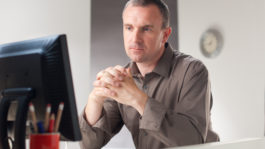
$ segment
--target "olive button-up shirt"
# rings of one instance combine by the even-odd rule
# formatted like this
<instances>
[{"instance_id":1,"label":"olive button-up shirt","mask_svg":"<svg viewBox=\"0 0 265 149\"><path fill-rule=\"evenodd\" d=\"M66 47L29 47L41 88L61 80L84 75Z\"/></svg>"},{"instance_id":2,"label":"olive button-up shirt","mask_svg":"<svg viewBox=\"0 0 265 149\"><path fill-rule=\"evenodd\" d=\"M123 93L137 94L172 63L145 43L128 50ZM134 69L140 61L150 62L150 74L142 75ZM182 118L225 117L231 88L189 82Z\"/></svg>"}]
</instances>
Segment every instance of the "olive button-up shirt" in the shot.
<instances>
[{"instance_id":1,"label":"olive button-up shirt","mask_svg":"<svg viewBox=\"0 0 265 149\"><path fill-rule=\"evenodd\" d=\"M131 133L136 148L143 149L151 149L196 144L217 141L219 140L218 135L212 131L210 113L212 99L211 98L210 83L207 69L202 62L188 55L186 55L178 51L173 51L171 47L166 44L166 49L154 70L143 77L138 70L137 65L133 62L129 63L127 67L131 67L134 80L137 86L149 96L142 116L131 106L121 104L111 99L105 100L102 115L95 125L89 126L85 119L84 113L81 114L80 119L80 123L83 139L80 144L82 148L100 148L106 144L115 134L119 132L123 125L127 127Z\"/></svg>"}]
</instances>

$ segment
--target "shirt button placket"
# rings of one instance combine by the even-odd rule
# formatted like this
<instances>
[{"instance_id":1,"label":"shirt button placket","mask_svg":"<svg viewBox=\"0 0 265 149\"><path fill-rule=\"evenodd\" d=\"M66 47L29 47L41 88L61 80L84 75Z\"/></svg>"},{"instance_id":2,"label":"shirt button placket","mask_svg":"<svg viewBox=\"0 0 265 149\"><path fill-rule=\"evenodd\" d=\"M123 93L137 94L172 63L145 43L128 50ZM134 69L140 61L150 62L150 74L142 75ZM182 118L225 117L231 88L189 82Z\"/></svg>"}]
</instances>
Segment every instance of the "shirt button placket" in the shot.
<instances>
[{"instance_id":1,"label":"shirt button placket","mask_svg":"<svg viewBox=\"0 0 265 149\"><path fill-rule=\"evenodd\" d=\"M147 136L147 132L143 131L143 135L146 136Z\"/></svg>"},{"instance_id":2,"label":"shirt button placket","mask_svg":"<svg viewBox=\"0 0 265 149\"><path fill-rule=\"evenodd\" d=\"M143 85L143 90L146 91L147 90L147 86L145 85Z\"/></svg>"}]
</instances>

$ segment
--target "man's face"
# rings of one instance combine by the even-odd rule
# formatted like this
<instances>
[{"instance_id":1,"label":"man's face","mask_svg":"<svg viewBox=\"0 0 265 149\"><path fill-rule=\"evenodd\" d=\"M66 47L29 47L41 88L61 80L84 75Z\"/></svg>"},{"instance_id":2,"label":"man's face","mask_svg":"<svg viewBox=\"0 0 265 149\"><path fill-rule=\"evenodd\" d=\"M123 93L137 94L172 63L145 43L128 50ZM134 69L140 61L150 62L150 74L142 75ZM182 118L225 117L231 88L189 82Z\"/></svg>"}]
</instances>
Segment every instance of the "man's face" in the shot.
<instances>
[{"instance_id":1,"label":"man's face","mask_svg":"<svg viewBox=\"0 0 265 149\"><path fill-rule=\"evenodd\" d=\"M124 44L126 52L129 58L133 61L139 63L154 64L160 58L163 53L164 49L164 45L167 40L171 30L170 28L162 29L162 16L158 8L154 5L149 5L144 7L140 6L129 6L123 11L123 28Z\"/></svg>"}]
</instances>

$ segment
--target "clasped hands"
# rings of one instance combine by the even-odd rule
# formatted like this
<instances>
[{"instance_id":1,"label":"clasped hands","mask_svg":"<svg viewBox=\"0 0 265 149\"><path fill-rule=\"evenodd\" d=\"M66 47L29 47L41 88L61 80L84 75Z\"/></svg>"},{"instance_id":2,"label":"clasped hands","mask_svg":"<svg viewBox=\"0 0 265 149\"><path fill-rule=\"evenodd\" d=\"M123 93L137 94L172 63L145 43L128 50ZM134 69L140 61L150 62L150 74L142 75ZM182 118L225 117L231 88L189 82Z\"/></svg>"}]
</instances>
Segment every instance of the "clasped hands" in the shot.
<instances>
[{"instance_id":1,"label":"clasped hands","mask_svg":"<svg viewBox=\"0 0 265 149\"><path fill-rule=\"evenodd\" d=\"M101 71L97 74L97 78L94 82L94 88L91 94L89 95L95 97L91 99L97 100L95 101L102 104L106 98L110 98L115 100L119 103L132 106L133 107L142 115L143 113L146 102L148 100L148 96L142 91L138 88L133 79L130 68L124 68L118 65L114 67L110 67L106 69Z\"/></svg>"}]
</instances>

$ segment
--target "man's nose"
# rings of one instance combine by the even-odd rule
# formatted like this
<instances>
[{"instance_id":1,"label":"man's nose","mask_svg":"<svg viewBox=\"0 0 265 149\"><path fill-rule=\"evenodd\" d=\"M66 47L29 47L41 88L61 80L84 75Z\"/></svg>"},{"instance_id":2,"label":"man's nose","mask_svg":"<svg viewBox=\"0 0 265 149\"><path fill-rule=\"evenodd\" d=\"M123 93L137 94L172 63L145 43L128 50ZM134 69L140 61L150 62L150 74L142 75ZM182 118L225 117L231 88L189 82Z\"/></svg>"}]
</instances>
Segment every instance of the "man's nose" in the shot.
<instances>
[{"instance_id":1,"label":"man's nose","mask_svg":"<svg viewBox=\"0 0 265 149\"><path fill-rule=\"evenodd\" d=\"M134 30L132 39L133 39L134 42L141 42L142 38L142 32L141 34L140 30L136 29L138 30Z\"/></svg>"}]
</instances>

